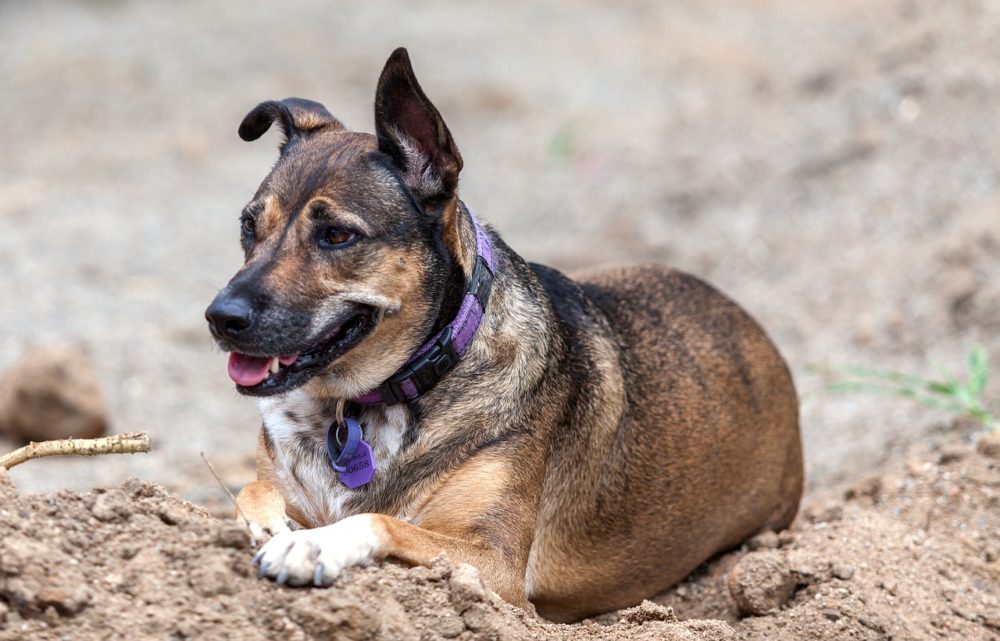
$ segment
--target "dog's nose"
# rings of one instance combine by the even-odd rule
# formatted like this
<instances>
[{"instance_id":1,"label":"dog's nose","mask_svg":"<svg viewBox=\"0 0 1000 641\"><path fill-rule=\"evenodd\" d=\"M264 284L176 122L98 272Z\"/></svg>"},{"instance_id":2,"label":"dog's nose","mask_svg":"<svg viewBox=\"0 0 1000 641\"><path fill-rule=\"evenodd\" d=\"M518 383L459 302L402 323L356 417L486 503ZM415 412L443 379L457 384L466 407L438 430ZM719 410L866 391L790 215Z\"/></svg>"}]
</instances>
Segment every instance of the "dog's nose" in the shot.
<instances>
[{"instance_id":1,"label":"dog's nose","mask_svg":"<svg viewBox=\"0 0 1000 641\"><path fill-rule=\"evenodd\" d=\"M238 297L224 297L220 296L215 299L206 311L205 316L220 337L235 338L252 326L254 318L253 310L248 301Z\"/></svg>"}]
</instances>

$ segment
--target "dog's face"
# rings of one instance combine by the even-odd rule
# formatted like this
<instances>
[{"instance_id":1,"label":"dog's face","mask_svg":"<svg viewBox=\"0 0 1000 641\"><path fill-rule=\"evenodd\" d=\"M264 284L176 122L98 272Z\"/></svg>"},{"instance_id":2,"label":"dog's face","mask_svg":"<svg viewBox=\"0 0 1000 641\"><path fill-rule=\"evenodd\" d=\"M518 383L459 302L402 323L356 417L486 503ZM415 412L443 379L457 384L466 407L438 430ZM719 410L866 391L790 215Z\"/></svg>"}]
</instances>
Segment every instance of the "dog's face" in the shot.
<instances>
[{"instance_id":1,"label":"dog's face","mask_svg":"<svg viewBox=\"0 0 1000 641\"><path fill-rule=\"evenodd\" d=\"M449 283L454 279L462 249L446 239L458 237L446 228L456 223L456 186L462 160L444 123L417 83L405 51L397 49L383 70L376 99L376 136L348 131L319 104L299 99L263 103L249 113L240 126L240 136L250 141L261 136L276 119L287 137L279 159L241 215L241 233L246 262L205 312L213 335L223 349L230 351L229 372L241 393L260 396L279 394L308 383L316 386L315 394L350 398L372 389L395 372L430 333Z\"/></svg>"}]
</instances>

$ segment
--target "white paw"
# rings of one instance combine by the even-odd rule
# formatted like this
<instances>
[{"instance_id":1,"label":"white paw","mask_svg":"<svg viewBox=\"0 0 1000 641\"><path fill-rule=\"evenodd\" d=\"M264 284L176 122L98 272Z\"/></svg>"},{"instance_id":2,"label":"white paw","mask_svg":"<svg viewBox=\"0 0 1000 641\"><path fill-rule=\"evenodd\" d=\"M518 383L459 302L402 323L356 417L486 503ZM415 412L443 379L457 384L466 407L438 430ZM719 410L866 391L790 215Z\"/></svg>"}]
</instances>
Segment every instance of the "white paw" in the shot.
<instances>
[{"instance_id":1,"label":"white paw","mask_svg":"<svg viewBox=\"0 0 1000 641\"><path fill-rule=\"evenodd\" d=\"M354 515L332 525L319 528L288 531L277 534L260 549L252 561L260 567L259 576L273 579L282 584L297 586L312 584L318 586L329 586L345 567L357 565L366 565L374 559L379 543L369 515Z\"/></svg>"}]
</instances>

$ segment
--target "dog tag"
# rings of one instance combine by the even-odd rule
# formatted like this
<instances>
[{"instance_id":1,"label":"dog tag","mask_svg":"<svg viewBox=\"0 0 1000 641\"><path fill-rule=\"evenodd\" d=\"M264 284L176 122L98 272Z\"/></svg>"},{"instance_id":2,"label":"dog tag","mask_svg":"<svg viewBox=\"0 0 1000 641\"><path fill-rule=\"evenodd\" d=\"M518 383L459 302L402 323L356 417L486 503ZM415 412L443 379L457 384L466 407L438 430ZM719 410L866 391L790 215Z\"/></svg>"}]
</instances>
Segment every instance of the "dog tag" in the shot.
<instances>
[{"instance_id":1,"label":"dog tag","mask_svg":"<svg viewBox=\"0 0 1000 641\"><path fill-rule=\"evenodd\" d=\"M360 425L354 418L345 418L344 422L347 429L347 437L342 447L338 447L336 435L338 425L335 421L328 429L327 442L329 458L334 469L338 474L340 481L352 489L362 486L371 481L376 468L373 454L370 445L364 441Z\"/></svg>"},{"instance_id":2,"label":"dog tag","mask_svg":"<svg viewBox=\"0 0 1000 641\"><path fill-rule=\"evenodd\" d=\"M372 480L375 470L375 463L371 448L369 444L362 439L358 445L354 457L349 460L346 464L346 470L343 472L338 472L341 482L353 489L366 484Z\"/></svg>"}]
</instances>

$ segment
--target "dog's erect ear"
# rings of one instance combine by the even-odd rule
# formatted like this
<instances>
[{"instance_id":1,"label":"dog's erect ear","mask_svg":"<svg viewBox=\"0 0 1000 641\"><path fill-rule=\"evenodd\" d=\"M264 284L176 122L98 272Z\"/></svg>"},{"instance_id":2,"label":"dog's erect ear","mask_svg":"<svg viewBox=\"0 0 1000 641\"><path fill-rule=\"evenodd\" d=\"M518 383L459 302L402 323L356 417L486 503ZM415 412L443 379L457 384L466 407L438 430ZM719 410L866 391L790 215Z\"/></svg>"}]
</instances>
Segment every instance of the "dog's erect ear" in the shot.
<instances>
[{"instance_id":1,"label":"dog's erect ear","mask_svg":"<svg viewBox=\"0 0 1000 641\"><path fill-rule=\"evenodd\" d=\"M286 143L297 137L305 136L319 129L326 128L340 129L344 127L321 103L295 97L277 101L268 101L259 104L245 116L239 127L238 133L243 140L252 141L261 137L270 127L273 121L278 121L285 138L281 145L282 150Z\"/></svg>"},{"instance_id":2,"label":"dog's erect ear","mask_svg":"<svg viewBox=\"0 0 1000 641\"><path fill-rule=\"evenodd\" d=\"M375 127L380 151L391 157L416 197L424 202L449 198L455 194L463 161L451 135L439 112L425 95L418 83L405 48L398 48L390 56L380 76L375 101Z\"/></svg>"}]
</instances>

